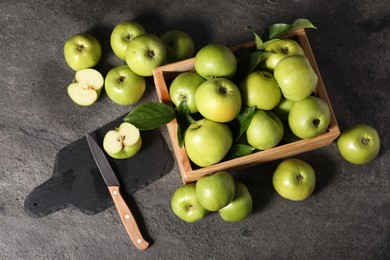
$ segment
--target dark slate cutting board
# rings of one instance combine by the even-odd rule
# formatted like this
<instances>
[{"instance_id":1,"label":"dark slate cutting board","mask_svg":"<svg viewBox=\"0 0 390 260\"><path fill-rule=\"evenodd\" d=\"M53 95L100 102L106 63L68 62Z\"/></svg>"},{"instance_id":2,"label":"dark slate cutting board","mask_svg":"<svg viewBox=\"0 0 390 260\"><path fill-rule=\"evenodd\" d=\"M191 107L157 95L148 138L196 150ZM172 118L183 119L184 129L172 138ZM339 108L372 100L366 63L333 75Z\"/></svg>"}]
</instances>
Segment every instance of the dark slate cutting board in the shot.
<instances>
[{"instance_id":1,"label":"dark slate cutting board","mask_svg":"<svg viewBox=\"0 0 390 260\"><path fill-rule=\"evenodd\" d=\"M57 153L52 177L42 184L34 189L27 197L24 204L25 211L32 217L42 217L67 207L78 209L84 213L89 214L96 214L112 206L113 202L107 188L91 154L85 136L63 148ZM121 190L122 194L125 199L138 190L167 174L172 170L174 163L174 159L164 139L158 130L152 130L148 131L141 131L142 145L141 150L134 156L128 159L122 160L113 159L107 155L107 158L118 178L121 184ZM120 125L123 121L124 115L114 121L91 133L91 135L97 142L101 146L103 138L106 132Z\"/></svg>"}]
</instances>

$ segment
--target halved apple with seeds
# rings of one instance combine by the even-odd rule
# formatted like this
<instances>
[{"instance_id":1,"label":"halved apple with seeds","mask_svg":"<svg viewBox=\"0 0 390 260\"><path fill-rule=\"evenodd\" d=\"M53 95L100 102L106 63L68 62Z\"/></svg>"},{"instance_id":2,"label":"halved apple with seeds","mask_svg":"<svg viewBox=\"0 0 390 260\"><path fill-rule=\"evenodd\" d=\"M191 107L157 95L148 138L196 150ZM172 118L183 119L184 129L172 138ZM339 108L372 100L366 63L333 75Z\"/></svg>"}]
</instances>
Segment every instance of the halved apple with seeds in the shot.
<instances>
[{"instance_id":1,"label":"halved apple with seeds","mask_svg":"<svg viewBox=\"0 0 390 260\"><path fill-rule=\"evenodd\" d=\"M79 105L84 106L88 106L92 105L96 101L97 101L99 97L104 84L104 79L100 72L94 69L87 68L80 70L75 73L75 80L67 87L68 94L73 101Z\"/></svg>"},{"instance_id":2,"label":"halved apple with seeds","mask_svg":"<svg viewBox=\"0 0 390 260\"><path fill-rule=\"evenodd\" d=\"M103 140L103 147L107 154L113 158L118 159L124 159L129 158L133 156L140 150L142 143L140 132L135 126L127 122L123 122L119 127L114 130L111 130L107 132Z\"/></svg>"}]
</instances>

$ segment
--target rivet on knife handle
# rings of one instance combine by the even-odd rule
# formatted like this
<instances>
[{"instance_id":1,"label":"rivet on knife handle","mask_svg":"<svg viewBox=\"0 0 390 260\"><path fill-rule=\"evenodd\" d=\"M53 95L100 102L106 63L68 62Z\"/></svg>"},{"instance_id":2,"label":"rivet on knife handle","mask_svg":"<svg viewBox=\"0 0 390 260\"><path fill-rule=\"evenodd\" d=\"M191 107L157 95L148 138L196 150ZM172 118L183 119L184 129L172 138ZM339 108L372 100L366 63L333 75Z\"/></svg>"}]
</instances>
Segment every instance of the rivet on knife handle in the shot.
<instances>
[{"instance_id":1,"label":"rivet on knife handle","mask_svg":"<svg viewBox=\"0 0 390 260\"><path fill-rule=\"evenodd\" d=\"M109 186L108 188L110 192L114 202L123 224L130 238L138 249L145 250L150 244L143 238L138 226L129 208L120 193L118 186Z\"/></svg>"}]
</instances>

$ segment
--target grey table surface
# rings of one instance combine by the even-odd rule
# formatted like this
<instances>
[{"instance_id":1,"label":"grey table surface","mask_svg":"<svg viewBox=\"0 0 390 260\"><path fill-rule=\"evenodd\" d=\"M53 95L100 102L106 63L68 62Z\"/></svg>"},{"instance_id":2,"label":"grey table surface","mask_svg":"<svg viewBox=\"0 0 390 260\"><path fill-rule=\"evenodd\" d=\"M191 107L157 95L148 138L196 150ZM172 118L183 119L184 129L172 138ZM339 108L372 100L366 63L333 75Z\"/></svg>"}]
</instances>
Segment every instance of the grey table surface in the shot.
<instances>
[{"instance_id":1,"label":"grey table surface","mask_svg":"<svg viewBox=\"0 0 390 260\"><path fill-rule=\"evenodd\" d=\"M1 0L0 5L0 170L0 259L390 259L390 190L389 113L390 3L383 0L367 1L305 1L297 0L193 1L166 0L158 1L94 1L90 0L60 1L22 1ZM339 155L336 144L300 155L315 167L318 179L315 193L308 199L298 203L285 200L276 194L270 180L275 163L253 167L240 173L256 180L256 185L249 185L254 201L254 212L247 220L233 224L224 222L215 213L196 223L188 224L178 219L170 210L170 199L175 189L182 184L177 163L169 174L134 194L133 198L142 216L141 226L153 244L144 252L136 250L122 227L115 209L111 208L95 215L86 215L77 210L68 208L41 218L28 217L23 208L24 199L34 188L50 178L56 153L67 145L131 110L132 106L117 106L104 95L95 105L86 108L75 105L67 96L66 87L73 78L73 72L63 59L63 44L71 35L81 32L88 32L102 39L104 54L99 68L104 74L112 67L121 63L113 54L109 46L108 38L114 26L122 20L137 20L151 33L159 35L170 29L182 29L193 37L197 49L212 41L230 46L251 40L253 36L242 28L251 24L259 33L273 22L293 22L298 17L308 18L317 26L318 30L308 30L309 39L341 130L354 123L366 123L376 128L382 139L381 152L375 160L365 165L357 166L346 162ZM158 101L155 89L150 85L142 101ZM161 127L161 133L167 138L166 127Z\"/></svg>"}]
</instances>

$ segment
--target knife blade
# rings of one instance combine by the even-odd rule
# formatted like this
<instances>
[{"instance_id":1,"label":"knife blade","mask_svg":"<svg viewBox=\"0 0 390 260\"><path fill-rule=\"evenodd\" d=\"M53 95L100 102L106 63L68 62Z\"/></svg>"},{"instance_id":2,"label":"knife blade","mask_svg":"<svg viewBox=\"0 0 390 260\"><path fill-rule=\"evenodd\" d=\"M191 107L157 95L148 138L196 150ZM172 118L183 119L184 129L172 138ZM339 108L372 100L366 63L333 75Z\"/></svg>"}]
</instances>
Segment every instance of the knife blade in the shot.
<instances>
[{"instance_id":1,"label":"knife blade","mask_svg":"<svg viewBox=\"0 0 390 260\"><path fill-rule=\"evenodd\" d=\"M109 190L110 194L111 195L122 222L130 238L134 244L138 249L143 250L147 248L149 244L143 237L140 231L136 221L131 211L124 200L120 192L120 184L117 178L106 157L101 149L94 139L88 134L86 134L87 143L91 151L93 157Z\"/></svg>"}]
</instances>

